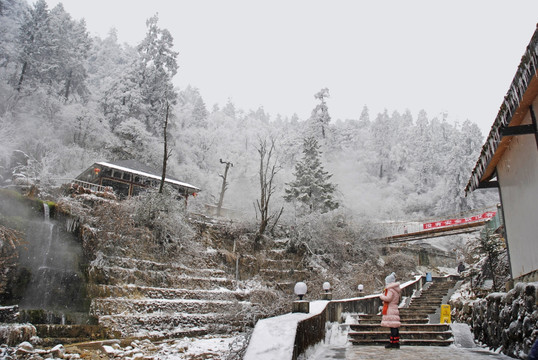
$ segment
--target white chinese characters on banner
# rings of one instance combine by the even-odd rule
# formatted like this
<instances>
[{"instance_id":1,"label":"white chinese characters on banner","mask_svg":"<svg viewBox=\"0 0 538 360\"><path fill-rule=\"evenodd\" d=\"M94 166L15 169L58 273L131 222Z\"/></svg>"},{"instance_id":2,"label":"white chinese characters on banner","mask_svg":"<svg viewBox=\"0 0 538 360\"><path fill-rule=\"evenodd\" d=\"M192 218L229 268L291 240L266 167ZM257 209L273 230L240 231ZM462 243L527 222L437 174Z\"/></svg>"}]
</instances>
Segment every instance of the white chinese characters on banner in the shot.
<instances>
[{"instance_id":1,"label":"white chinese characters on banner","mask_svg":"<svg viewBox=\"0 0 538 360\"><path fill-rule=\"evenodd\" d=\"M485 212L485 213L471 217L467 217L459 219L452 219L446 220L427 223L423 223L423 229L431 229L441 227L458 225L472 222L484 220L489 219L495 216L496 212Z\"/></svg>"}]
</instances>

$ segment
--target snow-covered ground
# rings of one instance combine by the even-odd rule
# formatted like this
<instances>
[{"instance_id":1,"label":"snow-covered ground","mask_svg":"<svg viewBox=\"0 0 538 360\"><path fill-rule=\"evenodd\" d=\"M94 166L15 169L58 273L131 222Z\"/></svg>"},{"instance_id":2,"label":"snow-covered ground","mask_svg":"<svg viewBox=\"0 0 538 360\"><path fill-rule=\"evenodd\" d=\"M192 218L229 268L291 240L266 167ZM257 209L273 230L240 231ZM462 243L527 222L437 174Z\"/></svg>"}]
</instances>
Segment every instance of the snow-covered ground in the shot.
<instances>
[{"instance_id":1,"label":"snow-covered ground","mask_svg":"<svg viewBox=\"0 0 538 360\"><path fill-rule=\"evenodd\" d=\"M113 340L102 342L86 343L82 345L71 345L65 346L59 345L50 350L35 349L30 343L25 342L13 348L9 348L5 345L0 346L0 359L30 359L34 360L49 359L111 359L134 360L150 359L161 360L190 360L199 359L230 360L241 359L240 354L247 340L245 334L235 334L231 335L211 335L195 338L184 338L159 342L152 342L148 340L135 340L126 346L121 346L119 340Z\"/></svg>"}]
</instances>

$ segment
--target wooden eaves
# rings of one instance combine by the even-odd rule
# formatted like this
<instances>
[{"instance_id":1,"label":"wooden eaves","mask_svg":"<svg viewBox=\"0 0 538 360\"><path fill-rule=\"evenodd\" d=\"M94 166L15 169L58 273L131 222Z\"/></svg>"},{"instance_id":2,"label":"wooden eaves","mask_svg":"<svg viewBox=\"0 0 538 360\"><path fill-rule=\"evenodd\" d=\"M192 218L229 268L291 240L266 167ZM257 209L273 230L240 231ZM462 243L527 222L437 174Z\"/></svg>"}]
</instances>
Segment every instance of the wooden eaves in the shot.
<instances>
[{"instance_id":1,"label":"wooden eaves","mask_svg":"<svg viewBox=\"0 0 538 360\"><path fill-rule=\"evenodd\" d=\"M538 78L537 74L538 56L538 28L537 28L522 58L521 62L512 82L509 90L504 100L486 141L482 148L480 156L474 168L469 181L465 189L466 194L478 188L496 187L498 183L494 180L496 175L496 168L504 153L512 140L512 136L502 136L507 133L506 128L520 126L528 112L532 110L531 106L534 100L538 95ZM536 123L534 120L534 132L538 140L538 135L536 132ZM533 111L538 112L538 108Z\"/></svg>"}]
</instances>

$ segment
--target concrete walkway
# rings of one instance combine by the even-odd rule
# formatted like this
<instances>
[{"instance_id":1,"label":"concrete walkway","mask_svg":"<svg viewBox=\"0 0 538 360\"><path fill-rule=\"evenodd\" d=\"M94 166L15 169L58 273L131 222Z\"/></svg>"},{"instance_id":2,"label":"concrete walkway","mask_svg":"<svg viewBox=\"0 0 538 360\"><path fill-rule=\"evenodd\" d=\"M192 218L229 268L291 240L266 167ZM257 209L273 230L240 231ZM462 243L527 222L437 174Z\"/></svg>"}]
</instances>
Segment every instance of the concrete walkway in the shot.
<instances>
[{"instance_id":1,"label":"concrete walkway","mask_svg":"<svg viewBox=\"0 0 538 360\"><path fill-rule=\"evenodd\" d=\"M308 357L307 360L337 359L358 360L377 360L381 359L400 360L433 360L453 360L457 359L474 360L486 359L497 360L513 360L513 358L501 354L497 354L485 349L477 348L472 349L464 348L459 348L454 345L446 347L420 346L413 346L403 347L399 349L386 349L381 346L355 346L352 345L343 347L327 347L313 357Z\"/></svg>"},{"instance_id":2,"label":"concrete walkway","mask_svg":"<svg viewBox=\"0 0 538 360\"><path fill-rule=\"evenodd\" d=\"M513 358L484 349L476 345L473 340L471 332L468 325L455 323L451 325L454 336L454 344L446 347L426 346L403 346L399 349L385 349L384 346L355 346L345 341L339 336L328 337L328 341L334 344L327 344L319 345L303 358L305 360L322 360L335 359L358 360L376 360L380 359L401 360L456 360L460 359L471 360L513 360Z\"/></svg>"}]
</instances>

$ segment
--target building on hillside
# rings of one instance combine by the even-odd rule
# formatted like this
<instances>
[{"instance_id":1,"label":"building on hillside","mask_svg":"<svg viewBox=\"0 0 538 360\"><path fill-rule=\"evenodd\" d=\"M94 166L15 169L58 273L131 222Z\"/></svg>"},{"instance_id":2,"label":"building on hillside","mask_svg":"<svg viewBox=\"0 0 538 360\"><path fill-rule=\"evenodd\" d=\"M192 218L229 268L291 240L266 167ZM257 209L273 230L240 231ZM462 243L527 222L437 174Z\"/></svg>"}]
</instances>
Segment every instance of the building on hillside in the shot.
<instances>
[{"instance_id":1,"label":"building on hillside","mask_svg":"<svg viewBox=\"0 0 538 360\"><path fill-rule=\"evenodd\" d=\"M491 129L465 190L466 193L482 188L497 187L500 195L506 240L509 258L511 275L514 281L538 281L538 251L536 246L538 242L538 222L536 218L538 211L538 130L536 117L538 112L538 78L537 74L538 60L538 27L523 56L518 69Z\"/></svg>"},{"instance_id":2,"label":"building on hillside","mask_svg":"<svg viewBox=\"0 0 538 360\"><path fill-rule=\"evenodd\" d=\"M106 187L109 186L113 188L116 193L121 198L138 195L142 191L150 187L159 188L162 175L158 175L156 171L140 163L133 160L125 160L114 162L96 162L77 177L75 180L85 187L92 187L93 185ZM195 196L201 190L197 187L166 176L165 183L177 191L178 195L187 200L189 195Z\"/></svg>"}]
</instances>

